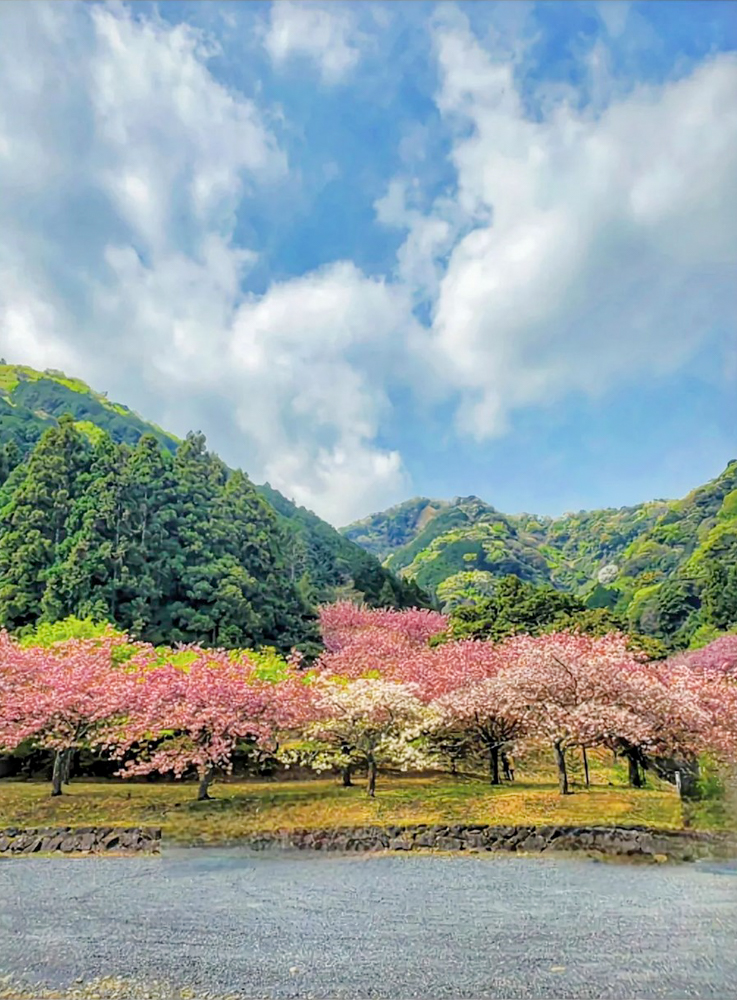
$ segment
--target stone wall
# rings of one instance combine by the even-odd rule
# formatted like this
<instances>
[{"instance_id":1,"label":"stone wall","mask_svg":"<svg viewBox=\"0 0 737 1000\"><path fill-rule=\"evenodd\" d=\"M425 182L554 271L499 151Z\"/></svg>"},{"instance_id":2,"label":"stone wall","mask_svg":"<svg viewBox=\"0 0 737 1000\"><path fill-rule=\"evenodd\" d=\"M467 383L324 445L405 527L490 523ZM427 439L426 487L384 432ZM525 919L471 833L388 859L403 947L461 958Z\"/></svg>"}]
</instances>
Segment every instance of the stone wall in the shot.
<instances>
[{"instance_id":1,"label":"stone wall","mask_svg":"<svg viewBox=\"0 0 737 1000\"><path fill-rule=\"evenodd\" d=\"M694 860L700 857L737 856L737 841L725 835L704 832L651 830L645 827L501 826L477 825L418 825L343 829L302 830L254 835L241 842L253 849L261 850L275 847L350 852L431 850L476 853L487 851L526 853L582 852L595 856L614 856L650 860Z\"/></svg>"},{"instance_id":2,"label":"stone wall","mask_svg":"<svg viewBox=\"0 0 737 1000\"><path fill-rule=\"evenodd\" d=\"M161 830L154 828L121 828L109 827L86 827L74 828L64 827L29 829L12 828L0 829L0 855L44 853L83 854L158 852L160 848Z\"/></svg>"},{"instance_id":3,"label":"stone wall","mask_svg":"<svg viewBox=\"0 0 737 1000\"><path fill-rule=\"evenodd\" d=\"M576 852L595 857L607 856L646 860L694 860L705 857L737 857L737 841L733 836L707 832L654 830L644 827L504 826L452 824L302 830L260 833L239 840L237 844L254 850L291 849L343 852L412 851L426 850L477 853L483 852L544 853ZM65 827L32 829L0 828L0 856L42 853L81 854L128 853L159 853L162 833L158 828Z\"/></svg>"}]
</instances>

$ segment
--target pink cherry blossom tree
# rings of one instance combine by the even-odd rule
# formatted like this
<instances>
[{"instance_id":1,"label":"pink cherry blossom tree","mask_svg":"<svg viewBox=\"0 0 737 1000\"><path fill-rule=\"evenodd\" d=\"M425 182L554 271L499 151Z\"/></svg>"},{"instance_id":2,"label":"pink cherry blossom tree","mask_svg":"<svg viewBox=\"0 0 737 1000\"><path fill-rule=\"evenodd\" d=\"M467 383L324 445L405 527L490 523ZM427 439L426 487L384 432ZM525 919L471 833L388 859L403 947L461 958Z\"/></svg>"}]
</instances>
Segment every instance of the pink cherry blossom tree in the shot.
<instances>
[{"instance_id":1,"label":"pink cherry blossom tree","mask_svg":"<svg viewBox=\"0 0 737 1000\"><path fill-rule=\"evenodd\" d=\"M552 745L558 772L560 794L570 793L565 752L574 747L586 748L602 744L618 735L638 740L641 736L636 716L627 705L617 700L616 694L619 676L633 662L625 636L616 634L598 638L577 633L559 633L534 637L517 635L501 645L499 655L507 662L509 699L524 718L530 736L547 740Z\"/></svg>"},{"instance_id":2,"label":"pink cherry blossom tree","mask_svg":"<svg viewBox=\"0 0 737 1000\"><path fill-rule=\"evenodd\" d=\"M251 738L264 745L273 737L280 717L286 718L285 699L279 697L280 685L261 680L257 669L245 655L234 658L226 652L190 649L194 657L184 666L167 663L139 673L129 717L119 731L115 740L114 755L120 759L133 752L135 757L127 761L121 773L124 777L160 772L182 777L187 771L195 770L199 779L198 800L209 799L209 788L217 770L231 772L233 755L239 741Z\"/></svg>"},{"instance_id":3,"label":"pink cherry blossom tree","mask_svg":"<svg viewBox=\"0 0 737 1000\"><path fill-rule=\"evenodd\" d=\"M692 650L671 659L671 662L684 662L690 667L707 675L716 675L737 677L737 633L730 633L720 637L700 649Z\"/></svg>"},{"instance_id":4,"label":"pink cherry blossom tree","mask_svg":"<svg viewBox=\"0 0 737 1000\"><path fill-rule=\"evenodd\" d=\"M130 711L132 691L132 675L113 661L120 638L109 636L94 639L59 642L48 648L23 647L3 632L0 636L0 747L9 751L28 740L35 746L53 752L52 796L61 795L67 761L75 750L104 748L110 740L113 729L125 719Z\"/></svg>"},{"instance_id":5,"label":"pink cherry blossom tree","mask_svg":"<svg viewBox=\"0 0 737 1000\"><path fill-rule=\"evenodd\" d=\"M530 710L518 700L515 692L513 672L501 670L494 676L470 684L460 685L431 704L433 724L429 731L430 739L438 735L446 742L449 734L456 733L465 744L487 759L490 784L497 785L501 784L500 759L503 752L528 735L531 728Z\"/></svg>"},{"instance_id":6,"label":"pink cherry blossom tree","mask_svg":"<svg viewBox=\"0 0 737 1000\"><path fill-rule=\"evenodd\" d=\"M324 645L329 652L336 652L352 642L364 631L369 630L398 635L414 644L425 645L431 637L445 630L448 625L448 618L435 611L414 608L405 610L383 609L373 609L347 601L340 601L320 608L320 627Z\"/></svg>"}]
</instances>

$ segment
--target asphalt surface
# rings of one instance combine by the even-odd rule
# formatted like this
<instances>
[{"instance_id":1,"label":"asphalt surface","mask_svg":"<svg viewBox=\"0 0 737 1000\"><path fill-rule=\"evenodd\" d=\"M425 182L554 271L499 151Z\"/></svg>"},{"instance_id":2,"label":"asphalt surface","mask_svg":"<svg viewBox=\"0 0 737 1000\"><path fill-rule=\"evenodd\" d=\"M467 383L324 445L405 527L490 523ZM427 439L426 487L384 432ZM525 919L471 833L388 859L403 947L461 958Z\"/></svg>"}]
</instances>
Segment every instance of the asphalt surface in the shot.
<instances>
[{"instance_id":1,"label":"asphalt surface","mask_svg":"<svg viewBox=\"0 0 737 1000\"><path fill-rule=\"evenodd\" d=\"M682 998L737 998L737 866L724 864L632 867L573 860L490 856L384 856L257 855L227 850L181 850L156 858L14 859L0 862L0 974L59 988L98 976L120 976L141 982L164 981L214 995L236 993L245 997L384 998Z\"/></svg>"}]
</instances>

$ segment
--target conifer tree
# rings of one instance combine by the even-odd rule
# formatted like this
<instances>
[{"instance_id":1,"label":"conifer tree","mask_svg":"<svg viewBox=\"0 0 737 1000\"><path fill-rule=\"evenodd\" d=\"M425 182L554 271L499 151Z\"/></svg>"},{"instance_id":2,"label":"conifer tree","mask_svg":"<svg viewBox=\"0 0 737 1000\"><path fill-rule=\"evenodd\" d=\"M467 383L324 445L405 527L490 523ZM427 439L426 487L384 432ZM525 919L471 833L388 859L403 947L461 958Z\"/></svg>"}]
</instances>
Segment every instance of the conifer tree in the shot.
<instances>
[{"instance_id":1,"label":"conifer tree","mask_svg":"<svg viewBox=\"0 0 737 1000\"><path fill-rule=\"evenodd\" d=\"M129 448L115 444L107 434L102 434L93 451L89 472L79 477L81 487L67 520L67 537L58 549L54 566L49 573L47 586L42 603L42 618L47 621L56 621L73 614L79 617L118 622L124 593L129 588L128 573L128 546L130 527L130 512L128 504L128 474Z\"/></svg>"},{"instance_id":2,"label":"conifer tree","mask_svg":"<svg viewBox=\"0 0 737 1000\"><path fill-rule=\"evenodd\" d=\"M39 618L48 576L56 559L58 548L66 538L67 522L81 486L81 474L88 468L89 458L85 439L75 428L71 417L63 416L56 427L50 428L42 437L26 462L20 467L21 473L14 482L12 495L0 513L4 527L0 540L0 625L9 629L17 629L33 623Z\"/></svg>"},{"instance_id":3,"label":"conifer tree","mask_svg":"<svg viewBox=\"0 0 737 1000\"><path fill-rule=\"evenodd\" d=\"M177 486L171 454L163 451L154 435L144 435L133 449L127 463L128 542L126 562L128 592L119 609L118 622L134 635L155 643L170 642L171 618L170 606L174 592L175 560L182 544L177 534Z\"/></svg>"}]
</instances>

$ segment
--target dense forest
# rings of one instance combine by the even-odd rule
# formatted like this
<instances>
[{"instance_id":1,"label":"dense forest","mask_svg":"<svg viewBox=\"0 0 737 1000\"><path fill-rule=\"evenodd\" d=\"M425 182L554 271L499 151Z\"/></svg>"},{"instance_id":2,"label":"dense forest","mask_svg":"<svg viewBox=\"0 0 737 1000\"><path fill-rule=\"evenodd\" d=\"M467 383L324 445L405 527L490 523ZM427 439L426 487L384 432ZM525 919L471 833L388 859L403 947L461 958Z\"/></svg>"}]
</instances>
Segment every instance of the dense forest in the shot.
<instances>
[{"instance_id":1,"label":"dense forest","mask_svg":"<svg viewBox=\"0 0 737 1000\"><path fill-rule=\"evenodd\" d=\"M319 603L350 596L374 606L406 607L429 604L426 595L412 582L403 582L375 559L310 512L298 507L269 486L255 487L243 472L231 470L206 448L202 434L191 434L182 442L78 382L53 371L46 373L0 365L0 401L10 413L0 412L0 625L21 634L39 623L72 615L110 621L136 636L155 643L197 642L207 645L247 647L260 645L313 650L316 636L315 615Z\"/></svg>"},{"instance_id":2,"label":"dense forest","mask_svg":"<svg viewBox=\"0 0 737 1000\"><path fill-rule=\"evenodd\" d=\"M440 606L447 612L477 606L483 633L500 596L499 581L512 575L529 586L515 596L523 620L528 608L558 608L553 591L576 596L567 613L600 612L582 619L596 629L606 616L631 632L661 640L668 650L700 645L737 626L737 462L732 462L720 476L677 501L654 501L631 507L566 514L560 518L503 514L474 495L447 501L416 498L348 526L342 533L266 484L258 486L207 451L202 435L191 434L184 442L64 373L0 364L0 623L17 632L70 613L109 619L133 634L157 642L195 641L223 645L313 645L315 609L322 603L348 598L376 607Z\"/></svg>"},{"instance_id":3,"label":"dense forest","mask_svg":"<svg viewBox=\"0 0 737 1000\"><path fill-rule=\"evenodd\" d=\"M737 627L737 462L731 462L720 476L680 500L650 502L632 507L566 514L560 518L503 514L477 497L457 498L450 502L416 498L348 526L343 534L384 560L384 565L431 592L445 610L490 600L500 579L511 573L528 583L579 595L589 609L610 609L632 630L663 639L671 649L704 644L723 631Z\"/></svg>"}]
</instances>

